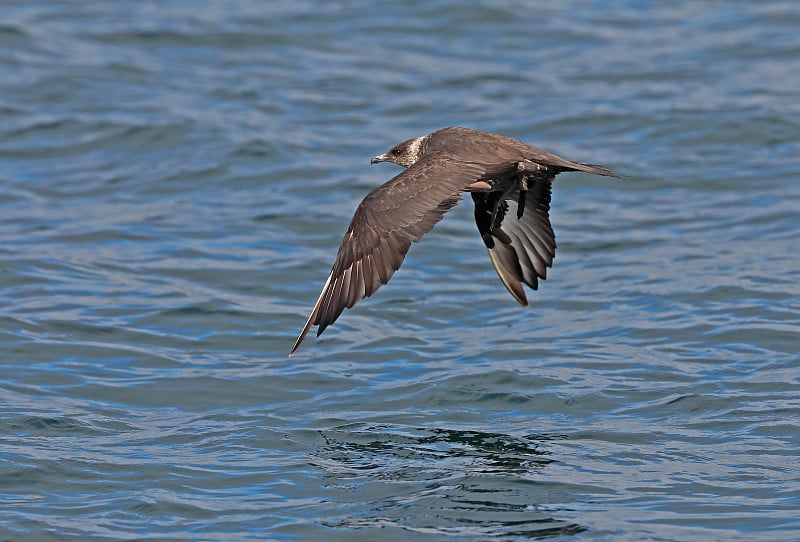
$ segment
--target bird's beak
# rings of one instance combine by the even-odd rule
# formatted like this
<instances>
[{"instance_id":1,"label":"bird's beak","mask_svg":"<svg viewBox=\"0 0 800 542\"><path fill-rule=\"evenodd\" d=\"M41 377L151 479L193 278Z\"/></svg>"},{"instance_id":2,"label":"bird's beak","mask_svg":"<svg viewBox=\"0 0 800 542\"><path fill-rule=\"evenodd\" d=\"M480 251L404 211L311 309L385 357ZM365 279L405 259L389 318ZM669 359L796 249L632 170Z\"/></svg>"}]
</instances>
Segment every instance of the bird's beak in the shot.
<instances>
[{"instance_id":1,"label":"bird's beak","mask_svg":"<svg viewBox=\"0 0 800 542\"><path fill-rule=\"evenodd\" d=\"M378 155L371 158L370 163L371 164L379 163L381 162L385 162L387 159L385 154L381 154L383 155Z\"/></svg>"}]
</instances>

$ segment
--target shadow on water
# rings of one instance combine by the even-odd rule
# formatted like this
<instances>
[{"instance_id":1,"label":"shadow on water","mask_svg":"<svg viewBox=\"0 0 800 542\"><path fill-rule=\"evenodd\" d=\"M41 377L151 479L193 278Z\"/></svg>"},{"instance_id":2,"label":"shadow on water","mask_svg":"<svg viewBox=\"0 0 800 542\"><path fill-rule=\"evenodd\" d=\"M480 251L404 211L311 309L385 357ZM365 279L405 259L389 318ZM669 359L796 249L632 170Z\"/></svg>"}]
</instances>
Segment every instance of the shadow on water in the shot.
<instances>
[{"instance_id":1,"label":"shadow on water","mask_svg":"<svg viewBox=\"0 0 800 542\"><path fill-rule=\"evenodd\" d=\"M541 443L566 438L558 435L532 435L521 437L485 431L396 427L381 425L352 424L320 432L325 444L313 455L313 463L323 471L323 484L339 492L363 496L360 502L342 503L338 514L325 520L325 526L336 529L394 528L426 535L451 536L493 536L539 538L575 534L585 530L583 526L555 517L551 512L552 484L535 479L554 460L540 448Z\"/></svg>"}]
</instances>

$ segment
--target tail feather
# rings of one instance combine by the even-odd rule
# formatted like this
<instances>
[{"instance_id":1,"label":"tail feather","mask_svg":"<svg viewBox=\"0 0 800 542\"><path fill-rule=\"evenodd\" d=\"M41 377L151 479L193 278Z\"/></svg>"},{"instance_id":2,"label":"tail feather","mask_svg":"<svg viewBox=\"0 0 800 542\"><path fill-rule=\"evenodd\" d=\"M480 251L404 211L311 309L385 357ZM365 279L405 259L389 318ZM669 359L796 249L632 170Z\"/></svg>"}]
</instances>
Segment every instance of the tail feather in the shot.
<instances>
[{"instance_id":1,"label":"tail feather","mask_svg":"<svg viewBox=\"0 0 800 542\"><path fill-rule=\"evenodd\" d=\"M586 163L574 162L572 168L575 170L598 175L614 177L619 177L618 175L609 169L602 166L591 164Z\"/></svg>"}]
</instances>

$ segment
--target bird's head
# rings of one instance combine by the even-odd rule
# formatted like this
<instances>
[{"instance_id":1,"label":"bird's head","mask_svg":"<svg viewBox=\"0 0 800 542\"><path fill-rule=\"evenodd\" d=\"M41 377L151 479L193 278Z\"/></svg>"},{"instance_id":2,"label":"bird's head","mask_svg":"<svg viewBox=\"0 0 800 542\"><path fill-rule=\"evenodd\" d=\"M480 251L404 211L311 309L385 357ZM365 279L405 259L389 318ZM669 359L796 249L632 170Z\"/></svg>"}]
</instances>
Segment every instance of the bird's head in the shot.
<instances>
[{"instance_id":1,"label":"bird's head","mask_svg":"<svg viewBox=\"0 0 800 542\"><path fill-rule=\"evenodd\" d=\"M424 143L427 136L423 136L407 140L396 145L383 154L372 157L371 164L382 162L389 162L394 163L406 168L411 166L419 160L424 152Z\"/></svg>"}]
</instances>

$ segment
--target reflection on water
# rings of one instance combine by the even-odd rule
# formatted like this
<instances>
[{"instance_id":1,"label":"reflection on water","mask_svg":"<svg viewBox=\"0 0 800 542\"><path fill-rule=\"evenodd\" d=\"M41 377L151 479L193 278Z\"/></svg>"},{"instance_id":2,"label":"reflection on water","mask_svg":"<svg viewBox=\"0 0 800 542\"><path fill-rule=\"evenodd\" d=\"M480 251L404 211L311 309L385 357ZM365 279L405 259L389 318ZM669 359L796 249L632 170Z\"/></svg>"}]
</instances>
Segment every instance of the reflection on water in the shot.
<instances>
[{"instance_id":1,"label":"reflection on water","mask_svg":"<svg viewBox=\"0 0 800 542\"><path fill-rule=\"evenodd\" d=\"M323 483L346 492L356 491L369 496L369 500L342 506L342 515L325 523L331 527L348 528L395 527L423 533L444 533L457 536L506 536L545 537L578 533L584 529L578 525L555 518L544 503L530 500L538 484L535 475L553 461L538 443L559 438L547 434L517 438L498 433L441 429L410 429L349 424L320 433L326 445L314 455L313 463L323 470ZM546 499L546 491L542 490L540 495Z\"/></svg>"}]
</instances>

